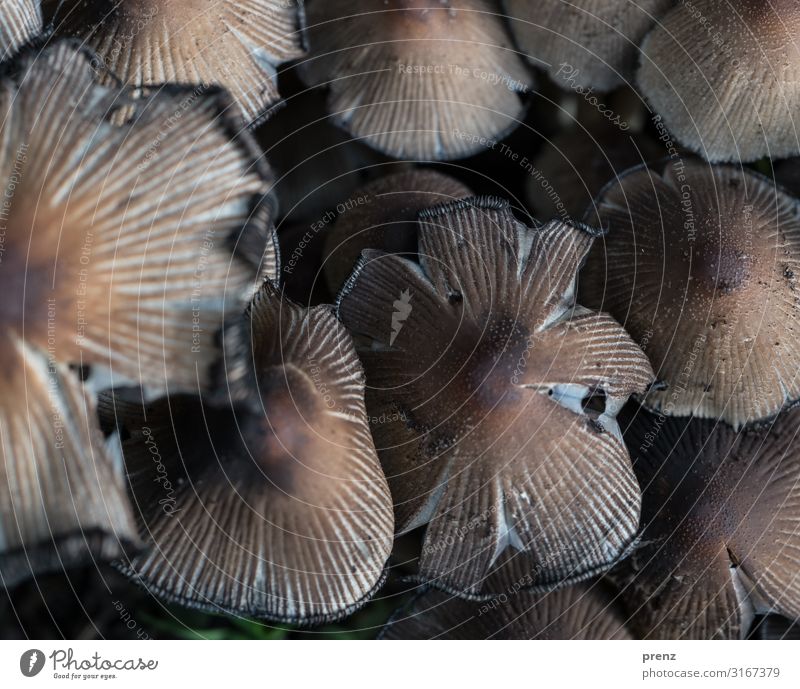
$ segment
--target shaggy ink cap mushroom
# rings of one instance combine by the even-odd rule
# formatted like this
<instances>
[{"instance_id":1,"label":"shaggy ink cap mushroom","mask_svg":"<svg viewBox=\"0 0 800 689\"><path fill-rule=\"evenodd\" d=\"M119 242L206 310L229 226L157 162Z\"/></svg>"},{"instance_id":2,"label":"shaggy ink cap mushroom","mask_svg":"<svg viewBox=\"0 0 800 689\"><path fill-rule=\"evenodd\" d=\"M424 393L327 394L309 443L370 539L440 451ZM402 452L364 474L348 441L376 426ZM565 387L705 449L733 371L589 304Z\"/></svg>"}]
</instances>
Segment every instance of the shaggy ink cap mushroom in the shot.
<instances>
[{"instance_id":1,"label":"shaggy ink cap mushroom","mask_svg":"<svg viewBox=\"0 0 800 689\"><path fill-rule=\"evenodd\" d=\"M596 585L581 584L540 594L532 594L519 591L509 592L483 603L456 598L435 589L430 589L419 594L406 606L397 611L381 633L381 640L418 640L422 639L459 640L570 640L574 639L595 640L623 640L633 638L626 629L624 619L605 592Z\"/></svg>"},{"instance_id":2,"label":"shaggy ink cap mushroom","mask_svg":"<svg viewBox=\"0 0 800 689\"><path fill-rule=\"evenodd\" d=\"M56 35L79 38L98 53L108 69L134 88L168 83L219 85L229 90L247 122L258 121L268 109L278 101L277 69L280 64L304 56L302 0L168 0L43 0L45 19L51 23Z\"/></svg>"},{"instance_id":3,"label":"shaggy ink cap mushroom","mask_svg":"<svg viewBox=\"0 0 800 689\"><path fill-rule=\"evenodd\" d=\"M506 201L475 197L420 212L418 262L378 251L365 251L338 300L338 315L352 332L372 342L359 351L367 373L367 406L372 417L384 420L372 429L393 496L399 534L427 524L420 561L420 577L445 589L477 596L504 590L511 582L536 571L531 587L548 588L584 579L604 570L631 548L639 521L639 490L613 416L632 393L643 393L654 376L646 357L610 316L585 310L574 301L576 274L595 237L589 228L554 221L533 230L516 221ZM599 410L583 408L587 398L606 399Z\"/></svg>"},{"instance_id":4,"label":"shaggy ink cap mushroom","mask_svg":"<svg viewBox=\"0 0 800 689\"><path fill-rule=\"evenodd\" d=\"M459 181L449 176L432 170L417 169L388 175L374 181L355 191L349 199L339 204L340 213L326 237L324 269L329 286L334 294L343 286L364 249L380 249L391 253L414 254L417 247L417 214L422 209L472 195L471 191Z\"/></svg>"},{"instance_id":5,"label":"shaggy ink cap mushroom","mask_svg":"<svg viewBox=\"0 0 800 689\"><path fill-rule=\"evenodd\" d=\"M800 398L798 334L800 327L797 281L800 274L800 208L797 200L777 188L773 181L738 167L712 166L697 160L682 160L631 169L604 190L585 221L608 229L607 235L596 243L581 279L582 299L593 308L602 308L612 314L646 350L658 377L667 387L650 391L644 404L668 414L721 419L735 427L776 414L784 405Z\"/></svg>"},{"instance_id":6,"label":"shaggy ink cap mushroom","mask_svg":"<svg viewBox=\"0 0 800 689\"><path fill-rule=\"evenodd\" d=\"M5 300L0 316L9 337L18 337L44 352L51 348L57 361L106 371L109 384L142 383L151 391L187 392L208 391L220 356L219 331L231 314L239 315L262 278L277 276L277 253L271 231L270 173L247 132L237 132L228 97L217 88L199 94L180 87L162 87L134 101L119 91L96 83L91 54L66 41L23 57L16 71L0 83L0 107L3 111L2 161L11 195L6 211L9 228L0 274ZM132 108L131 117L119 126L111 122L117 107ZM52 320L47 314L48 299L52 299ZM56 342L50 342L49 330L57 332Z\"/></svg>"},{"instance_id":7,"label":"shaggy ink cap mushroom","mask_svg":"<svg viewBox=\"0 0 800 689\"><path fill-rule=\"evenodd\" d=\"M690 639L735 639L747 636L755 615L773 612L792 619L800 619L800 531L796 528L800 515L800 454L796 437L800 418L800 408L781 414L772 424L738 431L718 421L684 417L666 417L641 409L631 421L626 417L620 424L630 423L624 434L643 493L641 544L613 575L621 588L620 599L630 613L632 629L643 638Z\"/></svg>"},{"instance_id":8,"label":"shaggy ink cap mushroom","mask_svg":"<svg viewBox=\"0 0 800 689\"><path fill-rule=\"evenodd\" d=\"M774 159L798 154L800 147L795 120L800 103L800 49L796 37L800 27L800 5L793 0L696 0L692 2L679 2L655 27L642 43L640 65L636 77L640 90L671 133L685 146L712 162L750 162L768 156Z\"/></svg>"},{"instance_id":9,"label":"shaggy ink cap mushroom","mask_svg":"<svg viewBox=\"0 0 800 689\"><path fill-rule=\"evenodd\" d=\"M171 396L146 407L106 397L106 414L112 413L131 436L122 444L134 502L141 515L141 535L146 548L122 566L156 596L191 607L292 623L321 623L343 617L360 607L381 585L393 538L393 517L390 493L372 442L363 397L363 373L350 337L327 305L306 310L283 299L268 282L249 308L257 404L246 406L212 407L199 398Z\"/></svg>"},{"instance_id":10,"label":"shaggy ink cap mushroom","mask_svg":"<svg viewBox=\"0 0 800 689\"><path fill-rule=\"evenodd\" d=\"M661 15L674 4L673 0L524 0L504 0L510 26L517 43L535 65L544 69L555 82L567 91L605 92L632 81L638 61L640 42Z\"/></svg>"},{"instance_id":11,"label":"shaggy ink cap mushroom","mask_svg":"<svg viewBox=\"0 0 800 689\"><path fill-rule=\"evenodd\" d=\"M523 61L512 48L509 34L493 3L483 0L315 0L308 3L310 58L303 65L308 82L329 87L329 113L351 135L395 158L426 160L462 158L485 149L519 123L524 108L521 96L532 86L532 75Z\"/></svg>"},{"instance_id":12,"label":"shaggy ink cap mushroom","mask_svg":"<svg viewBox=\"0 0 800 689\"><path fill-rule=\"evenodd\" d=\"M4 0L0 5L0 60L5 60L36 36L41 33L43 25L40 4L39 0Z\"/></svg>"}]
</instances>

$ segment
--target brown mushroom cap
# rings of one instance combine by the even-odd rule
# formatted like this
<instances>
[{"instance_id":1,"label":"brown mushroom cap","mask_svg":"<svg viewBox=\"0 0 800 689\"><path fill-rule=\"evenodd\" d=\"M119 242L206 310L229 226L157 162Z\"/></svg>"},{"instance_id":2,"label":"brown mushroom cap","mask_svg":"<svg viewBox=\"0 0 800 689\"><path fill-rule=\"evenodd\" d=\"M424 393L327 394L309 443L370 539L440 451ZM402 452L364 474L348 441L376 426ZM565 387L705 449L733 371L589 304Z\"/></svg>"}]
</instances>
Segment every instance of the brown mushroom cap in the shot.
<instances>
[{"instance_id":1,"label":"brown mushroom cap","mask_svg":"<svg viewBox=\"0 0 800 689\"><path fill-rule=\"evenodd\" d=\"M754 613L776 612L793 619L800 618L800 530L800 458L796 436L800 419L800 409L784 413L769 427L736 431L719 421L666 417L640 410L624 435L643 491L641 545L616 575L623 586L621 596L632 616L632 625L644 638L743 638L749 631Z\"/></svg>"},{"instance_id":2,"label":"brown mushroom cap","mask_svg":"<svg viewBox=\"0 0 800 689\"><path fill-rule=\"evenodd\" d=\"M800 150L795 118L800 105L800 49L796 40L800 25L800 6L793 0L741 0L733 4L727 0L696 0L679 3L663 18L642 43L642 54L637 79L640 89L668 128L681 143L712 162L754 161L765 156L779 158L797 154Z\"/></svg>"},{"instance_id":3,"label":"brown mushroom cap","mask_svg":"<svg viewBox=\"0 0 800 689\"><path fill-rule=\"evenodd\" d=\"M39 0L4 0L0 9L0 60L3 60L14 53L31 39L42 31L42 16Z\"/></svg>"},{"instance_id":4,"label":"brown mushroom cap","mask_svg":"<svg viewBox=\"0 0 800 689\"><path fill-rule=\"evenodd\" d=\"M577 585L538 595L514 591L483 603L466 601L433 589L420 594L405 608L397 612L381 634L381 639L394 640L440 639L455 640L565 640L569 639L600 640L623 640L632 638L625 627L625 621L603 590L597 586Z\"/></svg>"},{"instance_id":5,"label":"brown mushroom cap","mask_svg":"<svg viewBox=\"0 0 800 689\"><path fill-rule=\"evenodd\" d=\"M545 69L555 82L569 91L590 89L599 92L605 92L632 80L638 59L640 42L662 13L674 4L674 0L551 0L505 0L505 7L509 16L511 29L519 46L536 65Z\"/></svg>"},{"instance_id":6,"label":"brown mushroom cap","mask_svg":"<svg viewBox=\"0 0 800 689\"><path fill-rule=\"evenodd\" d=\"M114 382L143 381L151 390L189 391L206 390L219 357L218 332L230 314L239 314L261 277L277 275L277 254L270 228L269 172L251 138L236 129L229 99L220 90L194 91L167 86L136 100L96 82L91 55L66 41L21 58L16 73L0 85L0 108L3 112L0 160L8 191L3 216L8 228L0 277L5 300L0 316L3 325L40 350L48 350L50 324L44 313L49 298L54 301L55 357L59 362L107 368ZM130 119L118 126L109 120L121 107L132 108Z\"/></svg>"},{"instance_id":7,"label":"brown mushroom cap","mask_svg":"<svg viewBox=\"0 0 800 689\"><path fill-rule=\"evenodd\" d=\"M635 168L605 190L585 221L608 229L608 235L594 247L581 280L581 296L591 307L605 309L624 325L647 352L659 378L667 383L667 390L651 390L645 403L668 414L720 418L735 426L773 415L786 404L800 398L800 380L795 373L800 363L797 277L800 273L800 218L797 200L778 189L771 180L739 168L710 166L701 162L677 160L652 167Z\"/></svg>"},{"instance_id":8,"label":"brown mushroom cap","mask_svg":"<svg viewBox=\"0 0 800 689\"><path fill-rule=\"evenodd\" d=\"M73 373L53 360L48 353L34 349L10 332L4 331L0 337L0 353L3 363L0 379L0 551L0 586L11 587L31 576L68 569L97 560L110 560L119 556L124 548L138 544L135 522L125 491L116 437L107 446L96 426L93 401L85 394Z\"/></svg>"},{"instance_id":9,"label":"brown mushroom cap","mask_svg":"<svg viewBox=\"0 0 800 689\"><path fill-rule=\"evenodd\" d=\"M383 570L392 546L393 522L390 494L371 439L363 398L363 374L351 340L328 306L306 310L280 298L269 284L255 299L250 311L258 399L256 408L212 408L198 398L170 397L146 407L107 398L106 405L131 436L123 445L134 501L141 514L141 533L147 548L124 567L156 595L188 606L293 623L317 623L345 616L361 605L383 581Z\"/></svg>"},{"instance_id":10,"label":"brown mushroom cap","mask_svg":"<svg viewBox=\"0 0 800 689\"><path fill-rule=\"evenodd\" d=\"M370 183L353 193L349 199L339 204L341 211L333 226L326 234L324 268L330 289L334 294L342 287L364 249L379 249L392 253L414 253L417 247L416 220L418 212L429 207L472 195L471 191L458 180L433 170L418 169L385 176Z\"/></svg>"},{"instance_id":11,"label":"brown mushroom cap","mask_svg":"<svg viewBox=\"0 0 800 689\"><path fill-rule=\"evenodd\" d=\"M477 596L503 589L522 574L536 573L530 586L544 588L584 579L606 568L630 548L638 525L639 491L612 417L632 392L644 392L653 375L646 358L612 318L574 305L575 276L594 238L587 228L554 222L533 230L516 221L506 201L477 198L451 203L420 213L418 263L390 254L367 250L340 296L337 311L348 328L373 342L361 352L368 380L367 403L371 415L382 420L372 431L392 490L399 533L427 524L419 576L445 588ZM582 408L583 398L606 394L605 410L597 415Z\"/></svg>"},{"instance_id":12,"label":"brown mushroom cap","mask_svg":"<svg viewBox=\"0 0 800 689\"><path fill-rule=\"evenodd\" d=\"M304 65L309 83L330 86L329 110L336 121L354 136L393 157L418 160L439 160L463 157L479 151L517 124L524 108L520 96L532 83L532 74L511 47L511 39L493 3L486 0L357 0L313 0L308 7L311 59Z\"/></svg>"},{"instance_id":13,"label":"brown mushroom cap","mask_svg":"<svg viewBox=\"0 0 800 689\"><path fill-rule=\"evenodd\" d=\"M59 35L79 38L99 53L109 69L133 87L171 83L221 85L230 91L248 121L256 120L279 99L276 80L276 67L282 63L302 56L302 2L291 0L218 0L198 3L191 0L116 0L112 3L102 0L43 0L44 14Z\"/></svg>"}]
</instances>

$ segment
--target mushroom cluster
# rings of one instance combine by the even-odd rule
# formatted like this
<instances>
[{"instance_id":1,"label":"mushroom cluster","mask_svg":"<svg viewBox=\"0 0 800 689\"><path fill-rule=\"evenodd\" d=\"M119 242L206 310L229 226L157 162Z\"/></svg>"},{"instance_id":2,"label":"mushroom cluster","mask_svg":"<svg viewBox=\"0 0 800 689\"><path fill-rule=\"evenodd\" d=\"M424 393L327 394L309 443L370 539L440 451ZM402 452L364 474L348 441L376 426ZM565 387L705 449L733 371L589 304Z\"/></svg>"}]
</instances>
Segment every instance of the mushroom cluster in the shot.
<instances>
[{"instance_id":1,"label":"mushroom cluster","mask_svg":"<svg viewBox=\"0 0 800 689\"><path fill-rule=\"evenodd\" d=\"M800 284L800 192L798 3L781 0L540 0L174 0L8 0L0 3L0 290L0 380L0 581L8 596L29 599L44 577L93 569L93 576L153 607L142 619L162 616L292 635L352 633L385 639L767 639L796 637L800 628Z\"/></svg>"},{"instance_id":2,"label":"mushroom cluster","mask_svg":"<svg viewBox=\"0 0 800 689\"><path fill-rule=\"evenodd\" d=\"M87 557L114 558L125 545L137 543L131 506L126 498L118 437L103 438L94 417L94 394L109 385L141 385L147 395L212 390L223 358L220 335L228 319L242 308L263 273L274 276L277 257L270 229L269 173L250 140L235 133L228 95L215 89L203 93L175 86L144 94L136 100L99 82L91 55L69 42L58 42L41 51L22 54L2 80L2 168L6 187L2 206L3 246L0 279L5 302L0 314L3 327L2 462L0 466L0 576L7 585L31 574L73 564ZM120 125L111 120L123 106L133 114ZM180 112L179 124L167 125Z\"/></svg>"}]
</instances>

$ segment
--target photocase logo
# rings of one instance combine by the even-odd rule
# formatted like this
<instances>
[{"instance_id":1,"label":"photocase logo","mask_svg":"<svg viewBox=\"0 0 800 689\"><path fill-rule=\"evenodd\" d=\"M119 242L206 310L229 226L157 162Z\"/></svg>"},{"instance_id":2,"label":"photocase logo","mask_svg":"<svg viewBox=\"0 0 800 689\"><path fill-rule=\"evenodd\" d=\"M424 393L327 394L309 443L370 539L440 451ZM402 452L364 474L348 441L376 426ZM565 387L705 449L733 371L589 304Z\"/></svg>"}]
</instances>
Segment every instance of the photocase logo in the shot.
<instances>
[{"instance_id":1,"label":"photocase logo","mask_svg":"<svg viewBox=\"0 0 800 689\"><path fill-rule=\"evenodd\" d=\"M34 648L23 653L20 659L20 669L23 675L27 677L31 677L35 676L43 669L45 662L45 654L40 650Z\"/></svg>"},{"instance_id":2,"label":"photocase logo","mask_svg":"<svg viewBox=\"0 0 800 689\"><path fill-rule=\"evenodd\" d=\"M393 302L394 311L392 315L392 330L389 344L392 346L404 323L412 311L412 307L410 303L411 295L408 289L401 292L399 299Z\"/></svg>"}]
</instances>

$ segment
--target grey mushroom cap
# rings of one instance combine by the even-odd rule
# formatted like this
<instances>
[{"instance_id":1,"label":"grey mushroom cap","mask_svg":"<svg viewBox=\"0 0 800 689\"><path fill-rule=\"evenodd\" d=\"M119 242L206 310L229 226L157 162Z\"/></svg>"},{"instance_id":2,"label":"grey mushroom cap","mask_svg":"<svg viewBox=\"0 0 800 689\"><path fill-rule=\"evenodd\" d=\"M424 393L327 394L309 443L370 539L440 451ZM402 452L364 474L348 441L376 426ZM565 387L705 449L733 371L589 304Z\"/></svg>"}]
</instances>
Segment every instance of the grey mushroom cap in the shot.
<instances>
[{"instance_id":1,"label":"grey mushroom cap","mask_svg":"<svg viewBox=\"0 0 800 689\"><path fill-rule=\"evenodd\" d=\"M710 165L700 160L680 158L631 169L604 190L586 216L585 221L608 228L606 236L596 244L581 277L581 296L590 307L608 309L647 351L657 375L665 385L650 391L643 403L668 415L694 415L722 420L736 427L770 417L800 397L800 382L795 374L800 360L797 338L800 321L796 283L800 270L800 202L776 186L772 180L740 167Z\"/></svg>"},{"instance_id":2,"label":"grey mushroom cap","mask_svg":"<svg viewBox=\"0 0 800 689\"><path fill-rule=\"evenodd\" d=\"M800 533L796 527L800 514L800 455L797 438L800 409L785 412L769 424L738 431L719 421L686 417L667 417L641 409L626 413L620 421L643 493L641 546L612 574L620 589L620 599L631 616L631 627L646 639L743 639L749 632L756 615L774 612L793 620L800 618Z\"/></svg>"},{"instance_id":3,"label":"grey mushroom cap","mask_svg":"<svg viewBox=\"0 0 800 689\"><path fill-rule=\"evenodd\" d=\"M176 396L145 404L116 396L104 398L104 416L115 418L127 434L122 448L144 548L119 564L122 569L158 597L194 608L295 624L320 624L347 616L363 605L382 584L393 539L393 514L388 488L371 439L363 398L363 374L350 337L327 306L305 309L284 299L269 282L255 298L248 312L253 398L224 406L198 397Z\"/></svg>"},{"instance_id":4,"label":"grey mushroom cap","mask_svg":"<svg viewBox=\"0 0 800 689\"><path fill-rule=\"evenodd\" d=\"M800 47L795 40L800 27L800 6L791 0L741 0L735 3L724 0L697 0L677 3L663 18L642 43L641 63L636 78L640 89L660 119L678 141L711 162L749 162L768 156L774 159L796 155L800 150L795 119L800 106Z\"/></svg>"},{"instance_id":5,"label":"grey mushroom cap","mask_svg":"<svg viewBox=\"0 0 800 689\"><path fill-rule=\"evenodd\" d=\"M533 229L519 223L504 200L483 197L460 200L420 212L417 260L377 251L366 251L340 295L337 312L347 327L365 342L360 351L367 377L367 405L372 416L386 420L372 429L392 492L399 534L426 525L418 576L443 588L471 596L492 595L530 571L537 573L528 587L543 589L585 579L606 569L633 546L638 525L639 493L624 446L615 430L614 415L633 392L644 392L653 378L647 359L613 318L581 308L574 300L576 273L597 234L589 228L555 221ZM585 396L606 395L606 402L596 415L582 406Z\"/></svg>"},{"instance_id":6,"label":"grey mushroom cap","mask_svg":"<svg viewBox=\"0 0 800 689\"><path fill-rule=\"evenodd\" d=\"M411 160L445 160L462 158L485 149L487 142L498 140L517 125L524 112L523 95L530 90L534 77L521 57L513 50L511 38L493 2L486 0L446 0L424 3L395 0L313 0L308 3L308 29L311 54L302 67L309 84L329 87L329 110L334 120L354 137L391 156Z\"/></svg>"},{"instance_id":7,"label":"grey mushroom cap","mask_svg":"<svg viewBox=\"0 0 800 689\"><path fill-rule=\"evenodd\" d=\"M107 68L132 87L136 88L167 83L218 85L227 88L238 105L236 114L248 122L257 123L280 98L277 86L277 69L280 64L304 56L302 0L220 0L199 4L186 0L116 0L112 3L93 0L42 0L46 19L58 36L77 38L96 51Z\"/></svg>"},{"instance_id":8,"label":"grey mushroom cap","mask_svg":"<svg viewBox=\"0 0 800 689\"><path fill-rule=\"evenodd\" d=\"M512 31L520 48L528 55L534 65L544 69L555 82L567 91L593 92L606 92L632 80L638 61L640 42L662 14L674 4L674 0L505 0L504 4Z\"/></svg>"}]
</instances>

